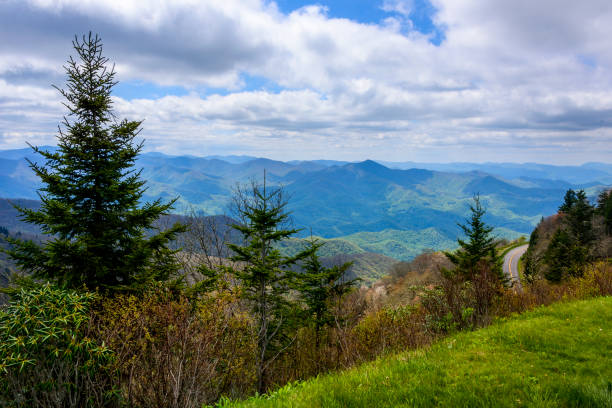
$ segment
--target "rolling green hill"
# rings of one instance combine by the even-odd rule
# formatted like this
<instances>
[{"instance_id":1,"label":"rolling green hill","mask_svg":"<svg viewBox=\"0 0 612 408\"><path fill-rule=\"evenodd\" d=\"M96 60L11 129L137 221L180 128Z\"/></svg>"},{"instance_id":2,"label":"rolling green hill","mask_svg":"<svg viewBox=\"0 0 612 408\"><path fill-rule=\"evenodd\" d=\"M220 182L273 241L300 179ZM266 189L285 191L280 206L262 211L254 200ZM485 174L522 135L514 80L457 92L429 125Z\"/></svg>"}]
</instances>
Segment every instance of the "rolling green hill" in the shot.
<instances>
[{"instance_id":1,"label":"rolling green hill","mask_svg":"<svg viewBox=\"0 0 612 408\"><path fill-rule=\"evenodd\" d=\"M348 271L348 278L352 278L357 277L361 279L360 285L370 285L389 273L391 267L397 263L396 259L377 253L367 252L362 253L350 254L340 254L329 257L321 258L321 262L324 266L329 267L336 265L340 265L346 262L351 262L352 264Z\"/></svg>"},{"instance_id":2,"label":"rolling green hill","mask_svg":"<svg viewBox=\"0 0 612 408\"><path fill-rule=\"evenodd\" d=\"M474 194L480 194L482 201L488 210L486 221L492 225L521 233L529 233L542 215L554 212L565 191L557 188L522 188L484 174L468 173L462 174L442 173L416 169L406 170L392 170L371 161L338 167L331 167L305 175L286 186L292 198L290 205L297 226L309 223L315 233L327 237L338 237L364 231L376 232L388 229L414 231L433 228L452 241L460 233L456 223L463 221Z\"/></svg>"},{"instance_id":3,"label":"rolling green hill","mask_svg":"<svg viewBox=\"0 0 612 408\"><path fill-rule=\"evenodd\" d=\"M353 278L357 277L361 279L363 284L368 285L378 280L389 273L390 267L397 263L397 259L384 255L378 251L368 251L345 239L337 238L327 239L314 237L324 244L318 251L318 255L323 266L330 267L348 262L353 263L347 273L349 278ZM307 243L307 239L293 238L279 243L278 247L282 254L289 256L295 255L306 247Z\"/></svg>"},{"instance_id":4,"label":"rolling green hill","mask_svg":"<svg viewBox=\"0 0 612 408\"><path fill-rule=\"evenodd\" d=\"M319 237L313 237L322 243L323 245L318 252L319 257L328 257L343 254L352 254L365 253L364 249L353 243L341 238L335 238L327 239ZM277 247L283 255L292 256L305 249L309 239L297 238L293 238L280 242Z\"/></svg>"},{"instance_id":5,"label":"rolling green hill","mask_svg":"<svg viewBox=\"0 0 612 408\"><path fill-rule=\"evenodd\" d=\"M398 230L388 229L376 232L360 232L342 237L345 240L358 246L366 251L380 253L404 261L410 260L422 252L426 249L431 249L444 250L453 249L457 246L457 242L440 233L437 229L432 227L421 230L415 231Z\"/></svg>"},{"instance_id":6,"label":"rolling green hill","mask_svg":"<svg viewBox=\"0 0 612 408\"><path fill-rule=\"evenodd\" d=\"M240 403L224 403L224 407L423 407L438 406L471 407L612 407L612 297L567 303L559 303L533 311L474 332L465 332L443 339L429 348L392 355L344 372L335 373L284 387L269 396L256 397Z\"/></svg>"},{"instance_id":7,"label":"rolling green hill","mask_svg":"<svg viewBox=\"0 0 612 408\"><path fill-rule=\"evenodd\" d=\"M478 171L507 179L511 179L526 182L545 182L548 186L552 183L560 183L565 184L564 188L569 188L569 183L581 184L596 183L612 183L612 165L601 163L588 163L578 166L562 166L534 163L463 163L459 162L449 163L427 163L405 162L380 162L388 167L402 169L419 168L444 172L463 172Z\"/></svg>"},{"instance_id":8,"label":"rolling green hill","mask_svg":"<svg viewBox=\"0 0 612 408\"><path fill-rule=\"evenodd\" d=\"M288 209L292 214L295 227L302 228L301 238L311 233L329 239L341 239L330 244L328 256L343 251L347 253L372 252L407 261L426 248L452 249L461 232L457 225L469 212L468 208L474 194L480 194L482 202L487 209L486 223L496 227L497 236L511 238L530 233L541 217L554 213L567 188L577 186L561 180L548 180L540 178L573 175L573 180L589 182L587 193L593 195L604 186L592 182L589 174L605 179L605 174L612 174L612 166L601 164L560 167L530 164L524 170L515 164L469 166L465 163L454 166L438 166L438 170L389 168L370 160L359 163L324 161L305 161L283 162L257 158L181 157L150 153L141 155L137 163L148 186L143 199L150 201L159 198L170 200L178 196L175 212L182 213L195 209L211 214L225 214L235 183L262 178L265 168L269 184L284 185L290 198ZM25 148L17 151L0 151L0 197L36 198L37 184L23 158L38 158ZM474 170L489 169L496 172L496 176ZM532 170L533 178L524 177Z\"/></svg>"},{"instance_id":9,"label":"rolling green hill","mask_svg":"<svg viewBox=\"0 0 612 408\"><path fill-rule=\"evenodd\" d=\"M356 254L368 252L383 254L397 260L410 260L426 249L436 249L440 250L453 249L457 246L456 240L452 240L440 233L434 228L427 228L422 230L414 231L388 229L374 232L360 232L335 238L327 238L315 237L325 244L319 251L320 256L327 257L343 254ZM282 242L278 247L284 255L294 255L305 247L307 239L295 238Z\"/></svg>"}]
</instances>

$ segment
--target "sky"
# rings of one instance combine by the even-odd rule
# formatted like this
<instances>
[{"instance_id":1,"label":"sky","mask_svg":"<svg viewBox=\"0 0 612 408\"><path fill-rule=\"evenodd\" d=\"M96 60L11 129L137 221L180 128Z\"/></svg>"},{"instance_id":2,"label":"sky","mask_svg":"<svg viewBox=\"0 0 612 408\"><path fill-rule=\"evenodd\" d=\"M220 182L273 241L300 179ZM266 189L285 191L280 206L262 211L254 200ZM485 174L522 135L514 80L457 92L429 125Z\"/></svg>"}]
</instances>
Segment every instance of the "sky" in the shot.
<instances>
[{"instance_id":1,"label":"sky","mask_svg":"<svg viewBox=\"0 0 612 408\"><path fill-rule=\"evenodd\" d=\"M118 117L141 121L146 151L204 156L242 154L281 160L317 159L437 162L534 162L558 164L577 164L593 161L612 163L612 3L608 0L322 0L318 2L295 0L0 0L0 149L55 144L58 126L66 112L59 94L51 85L64 86L66 77L63 65L73 52L71 40L90 31L101 35L105 55L114 63L118 84L113 90L113 106Z\"/></svg>"}]
</instances>

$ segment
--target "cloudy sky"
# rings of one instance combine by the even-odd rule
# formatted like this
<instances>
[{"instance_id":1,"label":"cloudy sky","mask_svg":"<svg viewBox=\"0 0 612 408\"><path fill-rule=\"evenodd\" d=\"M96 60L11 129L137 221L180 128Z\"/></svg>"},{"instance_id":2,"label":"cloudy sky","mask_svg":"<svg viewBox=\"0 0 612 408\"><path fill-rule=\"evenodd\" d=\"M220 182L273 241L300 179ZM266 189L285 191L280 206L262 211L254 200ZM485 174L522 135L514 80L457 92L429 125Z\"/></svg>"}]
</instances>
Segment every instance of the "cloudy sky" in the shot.
<instances>
[{"instance_id":1,"label":"cloudy sky","mask_svg":"<svg viewBox=\"0 0 612 408\"><path fill-rule=\"evenodd\" d=\"M65 83L64 62L73 53L70 40L91 30L103 37L105 55L115 62L119 83L114 90L114 106L120 118L142 119L146 150L177 154L245 154L285 160L318 158L352 160L374 159L398 161L498 161L570 164L592 161L612 162L612 2L608 0L322 0L318 2L295 0L0 0L0 149L24 147L26 142L53 145L58 123L65 112L58 94L51 86Z\"/></svg>"}]
</instances>

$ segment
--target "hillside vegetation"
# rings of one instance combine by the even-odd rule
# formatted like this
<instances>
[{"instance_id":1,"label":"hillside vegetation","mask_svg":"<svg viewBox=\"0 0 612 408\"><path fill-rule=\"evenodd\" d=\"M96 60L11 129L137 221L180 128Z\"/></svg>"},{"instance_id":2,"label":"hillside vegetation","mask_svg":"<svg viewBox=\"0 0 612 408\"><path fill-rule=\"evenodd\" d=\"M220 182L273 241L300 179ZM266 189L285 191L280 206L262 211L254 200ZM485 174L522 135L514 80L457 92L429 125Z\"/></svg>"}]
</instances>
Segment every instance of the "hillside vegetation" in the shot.
<instances>
[{"instance_id":1,"label":"hillside vegetation","mask_svg":"<svg viewBox=\"0 0 612 408\"><path fill-rule=\"evenodd\" d=\"M434 248L440 250L455 249L457 245L456 241L441 233L435 228L431 227L417 231L407 231L388 229L376 232L358 232L341 238L356 245L367 251L381 253L402 261L409 261L425 250Z\"/></svg>"},{"instance_id":2,"label":"hillside vegetation","mask_svg":"<svg viewBox=\"0 0 612 408\"><path fill-rule=\"evenodd\" d=\"M531 235L529 247L524 257L524 275L527 280L532 281L544 278L553 282L559 282L574 276L582 276L587 265L595 261L611 259L612 251L612 192L609 190L600 192L596 203L591 203L583 190L577 192L570 189L566 193L564 201L558 209L557 214L542 219Z\"/></svg>"},{"instance_id":3,"label":"hillside vegetation","mask_svg":"<svg viewBox=\"0 0 612 408\"><path fill-rule=\"evenodd\" d=\"M329 257L344 254L348 255L353 254L358 254L366 252L364 249L353 243L341 238L337 238L327 239L319 237L312 237L319 240L324 244L318 252L321 257ZM307 246L308 240L300 238L291 238L278 243L277 247L284 256L292 256L300 252Z\"/></svg>"},{"instance_id":4,"label":"hillside vegetation","mask_svg":"<svg viewBox=\"0 0 612 408\"><path fill-rule=\"evenodd\" d=\"M393 266L397 264L397 260L378 253L366 252L362 253L352 254L347 255L343 254L321 258L321 262L325 267L330 267L350 262L351 264L347 271L347 278L351 278L355 277L360 279L360 285L369 285L387 275Z\"/></svg>"},{"instance_id":5,"label":"hillside vegetation","mask_svg":"<svg viewBox=\"0 0 612 408\"><path fill-rule=\"evenodd\" d=\"M365 251L379 253L401 260L409 260L426 248L452 249L459 232L456 223L461 222L473 195L479 193L487 210L487 222L497 227L500 237L512 239L531 232L541 217L554 212L565 191L576 186L553 178L571 175L589 195L597 194L609 179L604 171L591 173L602 180L588 178L586 169L579 168L547 168L537 165L526 166L535 176L549 179L527 178L514 167L442 166L432 170L409 167L389 168L373 161L357 163L313 161L305 162L286 162L245 157L240 160L225 158L176 157L150 153L141 155L135 166L143 169L142 176L148 187L142 198L150 201L160 198L167 201L179 197L174 211L181 213L194 208L210 214L226 213L236 182L262 178L265 169L269 183L284 186L292 198L288 208L302 237L309 235L311 228L314 235L330 238L340 238L358 246ZM36 189L42 187L26 164L24 157L39 160L32 152L20 150L0 152L0 189L0 197L37 199ZM492 171L494 175L470 170L481 169Z\"/></svg>"},{"instance_id":6,"label":"hillside vegetation","mask_svg":"<svg viewBox=\"0 0 612 408\"><path fill-rule=\"evenodd\" d=\"M546 406L570 406L611 407L612 400L612 296L576 302L553 304L471 333L462 333L443 339L429 348L389 356L343 373L333 374L281 388L270 396L251 399L242 403L222 405L241 407L327 407L476 406L485 407Z\"/></svg>"}]
</instances>

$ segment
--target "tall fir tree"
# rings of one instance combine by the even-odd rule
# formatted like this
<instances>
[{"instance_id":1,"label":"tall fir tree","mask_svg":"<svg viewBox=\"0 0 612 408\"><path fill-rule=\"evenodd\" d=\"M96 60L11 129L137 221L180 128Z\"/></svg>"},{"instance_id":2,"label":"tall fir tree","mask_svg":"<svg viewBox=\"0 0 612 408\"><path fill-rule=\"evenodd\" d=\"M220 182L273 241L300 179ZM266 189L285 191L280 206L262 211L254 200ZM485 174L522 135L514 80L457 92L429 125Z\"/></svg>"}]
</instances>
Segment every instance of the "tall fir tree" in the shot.
<instances>
[{"instance_id":1,"label":"tall fir tree","mask_svg":"<svg viewBox=\"0 0 612 408\"><path fill-rule=\"evenodd\" d=\"M31 242L13 241L14 248L10 253L22 270L32 272L34 277L52 280L63 286L109 289L132 288L152 280L166 280L178 269L172 252L167 245L183 227L177 224L162 232L153 229L153 223L172 208L174 201L164 204L159 200L141 205L145 182L140 177L140 172L134 169L135 160L144 144L134 142L140 130L141 121L116 120L112 107L111 90L116 85L114 68L102 54L103 45L100 38L89 33L80 40L75 38L73 45L78 57L74 59L70 57L65 68L68 77L65 89L56 88L64 98L68 114L59 130L57 151L32 148L43 156L44 164L30 162L30 167L44 184L39 193L42 204L40 210L18 208L23 220L37 225L51 238L40 247Z\"/></svg>"},{"instance_id":2,"label":"tall fir tree","mask_svg":"<svg viewBox=\"0 0 612 408\"><path fill-rule=\"evenodd\" d=\"M564 201L558 210L559 212L568 213L577 201L578 200L577 193L572 189L568 189L564 197Z\"/></svg>"},{"instance_id":3,"label":"tall fir tree","mask_svg":"<svg viewBox=\"0 0 612 408\"><path fill-rule=\"evenodd\" d=\"M353 263L349 262L328 268L322 265L317 252L323 244L312 238L311 238L306 249L309 255L302 264L302 273L298 276L297 289L306 307L307 321L312 324L315 334L315 348L319 349L321 333L322 329L333 322L334 318L330 310L331 301L340 297L350 291L359 280L359 278L351 279L346 279L346 273Z\"/></svg>"},{"instance_id":4,"label":"tall fir tree","mask_svg":"<svg viewBox=\"0 0 612 408\"><path fill-rule=\"evenodd\" d=\"M583 276L585 265L592 260L591 249L596 238L593 228L593 217L596 210L589 202L584 190L574 191L570 189L566 193L563 204L559 209L562 216L562 223L558 230L554 233L544 255L544 260L548 266L548 270L544 274L549 281L558 282L571 276Z\"/></svg>"},{"instance_id":5,"label":"tall fir tree","mask_svg":"<svg viewBox=\"0 0 612 408\"><path fill-rule=\"evenodd\" d=\"M596 211L603 219L605 230L606 235L612 235L612 190L606 190L608 191L603 191L599 194L597 203L597 207Z\"/></svg>"},{"instance_id":6,"label":"tall fir tree","mask_svg":"<svg viewBox=\"0 0 612 408\"><path fill-rule=\"evenodd\" d=\"M525 278L527 282L533 282L536 277L538 273L539 267L539 260L535 254L538 243L540 238L538 231L539 226L542 224L542 219L537 227L533 230L530 236L528 249L523 256L523 261L524 269L523 273Z\"/></svg>"},{"instance_id":7,"label":"tall fir tree","mask_svg":"<svg viewBox=\"0 0 612 408\"><path fill-rule=\"evenodd\" d=\"M491 234L494 228L487 225L483 220L486 211L481 205L479 196L477 194L473 199L474 203L470 205L471 216L467 219L465 224L459 224L459 226L467 237L467 240L458 239L459 249L454 252L445 252L446 257L456 266L453 273L461 275L466 280L471 281L479 273L483 263L485 263L492 273L498 277L501 283L507 284L509 280L503 273L503 258L497 254L495 237Z\"/></svg>"},{"instance_id":8,"label":"tall fir tree","mask_svg":"<svg viewBox=\"0 0 612 408\"><path fill-rule=\"evenodd\" d=\"M568 277L577 274L576 268L580 265L575 261L576 249L568 232L559 227L552 236L550 242L544 255L544 260L547 266L544 273L545 278L552 282L559 282Z\"/></svg>"},{"instance_id":9,"label":"tall fir tree","mask_svg":"<svg viewBox=\"0 0 612 408\"><path fill-rule=\"evenodd\" d=\"M287 335L291 328L295 326L297 317L297 308L289 295L295 284L295 275L289 267L308 256L308 251L303 251L291 257L283 256L275 246L278 242L295 234L298 230L284 227L290 216L286 210L287 203L280 188L269 188L266 184L265 175L263 185L253 182L251 186L237 190L234 199L236 213L241 222L232 226L243 235L244 245L227 244L235 255L231 258L243 266L230 270L241 284L244 298L250 306L256 321L257 333L257 346L256 365L257 387L259 392L265 392L267 371L270 365L290 344L292 339Z\"/></svg>"},{"instance_id":10,"label":"tall fir tree","mask_svg":"<svg viewBox=\"0 0 612 408\"><path fill-rule=\"evenodd\" d=\"M585 193L584 190L579 190L576 194L576 198L573 204L565 213L564 224L566 224L570 233L573 237L578 245L586 247L588 250L595 238L593 230L593 217L595 209L589 202Z\"/></svg>"}]
</instances>

